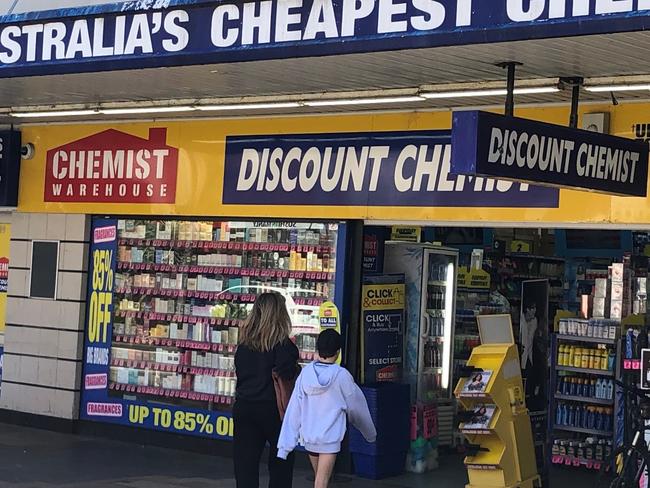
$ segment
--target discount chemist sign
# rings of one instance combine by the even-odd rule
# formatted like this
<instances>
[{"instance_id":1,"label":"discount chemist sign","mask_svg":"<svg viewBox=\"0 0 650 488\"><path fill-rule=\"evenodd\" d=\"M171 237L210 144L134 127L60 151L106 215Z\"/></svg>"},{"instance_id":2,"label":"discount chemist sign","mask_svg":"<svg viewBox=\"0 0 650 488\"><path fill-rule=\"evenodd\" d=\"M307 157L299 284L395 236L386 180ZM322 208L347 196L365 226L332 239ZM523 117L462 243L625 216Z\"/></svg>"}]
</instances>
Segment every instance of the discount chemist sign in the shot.
<instances>
[{"instance_id":1,"label":"discount chemist sign","mask_svg":"<svg viewBox=\"0 0 650 488\"><path fill-rule=\"evenodd\" d=\"M611 194L646 197L647 191L649 146L643 142L529 120L484 112L458 112L453 115L452 138L452 173L478 175L532 183L538 183L561 187L575 188Z\"/></svg>"},{"instance_id":2,"label":"discount chemist sign","mask_svg":"<svg viewBox=\"0 0 650 488\"><path fill-rule=\"evenodd\" d=\"M227 137L226 146L223 204L369 206L524 207L553 208L558 206L558 191L500 180L459 176L449 173L452 150L449 131L408 131L400 132L314 134L300 135Z\"/></svg>"},{"instance_id":3,"label":"discount chemist sign","mask_svg":"<svg viewBox=\"0 0 650 488\"><path fill-rule=\"evenodd\" d=\"M276 0L204 2L177 1L171 3L196 4L185 7L89 15L85 10L71 10L70 17L49 21L36 20L6 24L0 28L0 71L7 76L88 70L236 61L436 46L584 34L641 29L647 26L642 14L650 9L650 0L489 0ZM42 19L43 15L28 15L20 18ZM138 5L152 5L153 2L129 2ZM153 4L171 5L168 1Z\"/></svg>"}]
</instances>

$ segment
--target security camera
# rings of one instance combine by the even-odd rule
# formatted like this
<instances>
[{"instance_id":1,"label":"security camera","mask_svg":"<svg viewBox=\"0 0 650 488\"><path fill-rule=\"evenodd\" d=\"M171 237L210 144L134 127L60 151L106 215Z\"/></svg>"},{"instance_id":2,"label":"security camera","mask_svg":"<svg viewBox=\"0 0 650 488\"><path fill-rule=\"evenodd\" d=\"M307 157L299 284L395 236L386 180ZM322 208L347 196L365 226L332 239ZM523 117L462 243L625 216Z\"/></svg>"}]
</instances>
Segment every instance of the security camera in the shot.
<instances>
[{"instance_id":1,"label":"security camera","mask_svg":"<svg viewBox=\"0 0 650 488\"><path fill-rule=\"evenodd\" d=\"M21 146L21 155L22 159L26 160L30 160L34 157L35 153L35 148L33 144L32 143L28 143Z\"/></svg>"}]
</instances>

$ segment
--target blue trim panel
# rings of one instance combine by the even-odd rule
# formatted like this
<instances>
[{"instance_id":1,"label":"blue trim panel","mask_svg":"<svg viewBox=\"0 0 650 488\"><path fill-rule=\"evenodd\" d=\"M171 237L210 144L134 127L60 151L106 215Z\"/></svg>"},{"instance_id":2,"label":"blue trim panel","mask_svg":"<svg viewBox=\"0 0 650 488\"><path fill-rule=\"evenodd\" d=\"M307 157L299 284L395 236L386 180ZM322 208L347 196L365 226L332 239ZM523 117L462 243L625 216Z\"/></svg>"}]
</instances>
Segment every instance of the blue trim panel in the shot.
<instances>
[{"instance_id":1,"label":"blue trim panel","mask_svg":"<svg viewBox=\"0 0 650 488\"><path fill-rule=\"evenodd\" d=\"M650 29L650 13L646 11L601 15L591 12L588 16L548 19L548 12L542 13L540 20L524 22L512 22L505 11L505 4L495 6L492 2L475 3L471 25L457 27L455 20L456 1L443 0L447 14L438 29L416 30L412 24L416 17L425 22L426 15L409 3L405 7L408 13L393 15L393 23L403 22L403 30L399 32L379 33L377 8L373 13L357 22L354 36L326 38L321 32L314 40L283 42L276 42L272 33L270 43L260 44L258 39L251 45L242 45L239 38L232 47L216 48L211 41L211 18L215 7L226 2L197 3L186 0L174 0L169 8L141 10L151 19L152 15L166 14L175 9L183 8L190 20L182 25L189 34L189 45L179 52L165 51L161 46L162 38L171 39L162 29L152 29L153 52L105 57L61 59L54 61L37 60L13 65L5 63L0 66L0 77L61 74L84 72L222 63L373 52L463 45L637 31ZM107 27L118 14L126 16L127 31L136 11L129 10L130 4L113 4L6 16L2 18L3 27L36 22L57 17L65 24L67 32L64 41L67 45L74 17L83 17L89 21L91 40L93 36L93 18L102 17ZM303 6L299 22L290 25L289 32L304 32L308 18L308 7ZM339 36L341 32L342 0L331 0ZM15 38L25 53L27 41L25 35ZM240 21L229 23L227 27L240 27ZM37 53L43 36L37 35ZM107 40L111 33L108 27L105 32Z\"/></svg>"}]
</instances>

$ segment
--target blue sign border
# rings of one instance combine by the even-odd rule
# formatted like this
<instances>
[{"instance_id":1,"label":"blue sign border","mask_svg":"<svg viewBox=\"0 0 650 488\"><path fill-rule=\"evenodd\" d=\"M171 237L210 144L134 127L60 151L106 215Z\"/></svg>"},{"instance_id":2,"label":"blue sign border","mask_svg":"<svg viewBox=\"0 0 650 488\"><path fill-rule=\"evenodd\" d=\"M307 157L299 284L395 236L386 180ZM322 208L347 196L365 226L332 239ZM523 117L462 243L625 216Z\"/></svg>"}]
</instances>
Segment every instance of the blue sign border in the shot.
<instances>
[{"instance_id":1,"label":"blue sign border","mask_svg":"<svg viewBox=\"0 0 650 488\"><path fill-rule=\"evenodd\" d=\"M327 38L321 33L315 39L285 42L259 43L259 39L249 45L242 45L238 40L232 47L216 48L211 43L210 26L213 9L228 2L199 2L188 0L173 0L168 8L136 10L132 3L103 5L5 16L0 19L0 28L57 19L67 26L66 43L75 17L86 17L90 25L95 18L103 18L108 26L114 16L126 15L127 30L133 16L144 12L150 17L161 12L166 13L179 8L188 13L189 21L182 26L189 32L190 42L183 50L176 52L165 51L160 44L165 33L161 29L151 34L154 41L153 52L124 55L82 58L77 53L73 58L50 61L21 61L0 66L0 77L7 77L177 66L279 59L465 45L639 31L650 29L650 11L636 11L624 13L596 14L592 5L589 15L551 19L546 9L537 20L516 22L509 19L504 0L497 6L493 1L480 3L475 0L472 15L472 26L456 25L456 0L440 0L447 11L443 22L437 29L417 30L409 23L404 31L385 33L378 32L377 11L359 21L353 36ZM424 15L409 3L407 13L394 16L394 22ZM342 0L332 0L335 7L336 22L340 33ZM292 30L304 31L307 20L307 7L303 7L301 19ZM27 42L24 35L17 39L24 53ZM111 33L107 26L105 34L108 39ZM238 27L239 20L228 26Z\"/></svg>"},{"instance_id":2,"label":"blue sign border","mask_svg":"<svg viewBox=\"0 0 650 488\"><path fill-rule=\"evenodd\" d=\"M451 169L452 173L505 179L553 187L592 191L615 195L643 197L647 196L649 147L647 143L620 137L521 118L480 111L461 111L453 113L452 130L452 152ZM534 137L537 142L536 147L532 142ZM555 167L553 161L560 166Z\"/></svg>"},{"instance_id":3,"label":"blue sign border","mask_svg":"<svg viewBox=\"0 0 650 488\"><path fill-rule=\"evenodd\" d=\"M412 130L414 131L364 132L233 136L226 137L223 192L223 205L294 205L423 207L550 208L557 208L559 204L559 189L530 185L526 191L521 191L521 185L514 183L505 191L476 191L469 180L463 180L462 190L439 191L440 177L436 175L436 190L428 191L424 182L419 190L397 191L394 178L398 156L408 146L426 149L428 158L436 157L433 153L436 146L451 146L452 158L454 153L450 130ZM332 148L332 154L336 154L338 148L354 148L359 151L366 146L385 146L389 148L388 156L383 160L377 179L377 189L370 191L370 170L365 172L361 190L335 188L331 191L326 191L317 184L307 192L298 187L291 191L286 191L278 185L273 191L259 190L255 186L247 190L238 190L238 181L241 170L243 150L253 149L260 153L269 148L282 148L285 155L292 148L300 148L303 152L316 147L322 155L327 148ZM416 161L411 157L403 166L411 174L415 173ZM299 165L294 163L288 171L291 176L298 178ZM453 186L458 187L457 176L450 173L448 177L453 179ZM265 178L272 176L272 170L267 166Z\"/></svg>"}]
</instances>

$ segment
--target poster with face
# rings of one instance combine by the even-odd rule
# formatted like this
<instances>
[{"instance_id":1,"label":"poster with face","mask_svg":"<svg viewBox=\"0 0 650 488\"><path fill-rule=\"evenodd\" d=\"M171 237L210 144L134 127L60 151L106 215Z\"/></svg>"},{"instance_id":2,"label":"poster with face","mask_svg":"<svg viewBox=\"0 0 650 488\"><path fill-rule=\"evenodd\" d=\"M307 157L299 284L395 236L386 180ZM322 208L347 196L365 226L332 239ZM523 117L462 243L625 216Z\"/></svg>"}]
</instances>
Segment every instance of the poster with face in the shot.
<instances>
[{"instance_id":1,"label":"poster with face","mask_svg":"<svg viewBox=\"0 0 650 488\"><path fill-rule=\"evenodd\" d=\"M526 405L531 412L545 410L547 403L546 387L548 368L548 333L549 329L548 306L549 285L548 280L532 280L522 282L522 293L520 319L520 333L519 342L522 374L526 395Z\"/></svg>"},{"instance_id":2,"label":"poster with face","mask_svg":"<svg viewBox=\"0 0 650 488\"><path fill-rule=\"evenodd\" d=\"M538 470L544 477L547 470L547 456L543 450L546 444L548 392L549 363L548 358L549 330L552 325L549 319L549 285L548 280L533 280L522 282L522 293L521 298L519 348L526 403L530 413Z\"/></svg>"},{"instance_id":3,"label":"poster with face","mask_svg":"<svg viewBox=\"0 0 650 488\"><path fill-rule=\"evenodd\" d=\"M492 404L478 404L473 411L473 416L471 420L462 424L460 428L464 431L473 430L485 430L489 429L496 410L496 405Z\"/></svg>"},{"instance_id":4,"label":"poster with face","mask_svg":"<svg viewBox=\"0 0 650 488\"><path fill-rule=\"evenodd\" d=\"M493 372L485 369L484 371L476 373L466 379L463 388L461 392L461 396L483 396L486 392L487 386L489 383Z\"/></svg>"}]
</instances>

